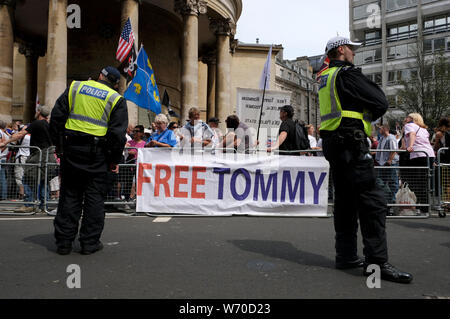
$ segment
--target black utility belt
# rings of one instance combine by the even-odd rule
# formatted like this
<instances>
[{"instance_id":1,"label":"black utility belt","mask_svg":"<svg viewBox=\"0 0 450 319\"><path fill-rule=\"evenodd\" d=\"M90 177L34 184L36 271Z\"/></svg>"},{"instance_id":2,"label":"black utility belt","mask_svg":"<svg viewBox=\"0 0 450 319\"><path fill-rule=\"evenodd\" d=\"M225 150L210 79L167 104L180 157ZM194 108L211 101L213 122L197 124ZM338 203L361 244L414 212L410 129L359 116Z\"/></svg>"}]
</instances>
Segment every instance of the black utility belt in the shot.
<instances>
[{"instance_id":1,"label":"black utility belt","mask_svg":"<svg viewBox=\"0 0 450 319\"><path fill-rule=\"evenodd\" d=\"M106 144L106 138L102 137L90 136L65 136L64 140L67 144L83 146L84 145L99 145Z\"/></svg>"}]
</instances>

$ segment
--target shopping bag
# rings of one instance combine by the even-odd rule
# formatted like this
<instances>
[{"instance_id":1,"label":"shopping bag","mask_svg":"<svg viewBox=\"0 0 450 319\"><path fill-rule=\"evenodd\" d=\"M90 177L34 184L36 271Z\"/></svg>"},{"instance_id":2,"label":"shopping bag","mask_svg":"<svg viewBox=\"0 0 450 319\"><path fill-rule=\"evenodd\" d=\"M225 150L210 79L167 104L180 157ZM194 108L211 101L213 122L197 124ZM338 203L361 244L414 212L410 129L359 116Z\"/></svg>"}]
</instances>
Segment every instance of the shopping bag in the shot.
<instances>
[{"instance_id":1,"label":"shopping bag","mask_svg":"<svg viewBox=\"0 0 450 319\"><path fill-rule=\"evenodd\" d=\"M402 216L407 216L416 215L417 211L415 205L417 203L417 199L415 194L414 192L410 190L408 183L403 183L401 187L396 194L396 204L411 204L411 206L400 206L399 209L399 215Z\"/></svg>"}]
</instances>

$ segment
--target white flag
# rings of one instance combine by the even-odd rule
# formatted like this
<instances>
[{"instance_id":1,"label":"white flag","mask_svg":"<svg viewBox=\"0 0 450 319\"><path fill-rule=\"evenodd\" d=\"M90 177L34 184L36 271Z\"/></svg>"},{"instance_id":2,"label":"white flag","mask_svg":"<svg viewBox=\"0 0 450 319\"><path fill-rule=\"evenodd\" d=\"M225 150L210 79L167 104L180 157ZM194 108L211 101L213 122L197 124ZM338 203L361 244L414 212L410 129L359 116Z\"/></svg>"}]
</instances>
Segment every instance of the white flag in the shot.
<instances>
[{"instance_id":1,"label":"white flag","mask_svg":"<svg viewBox=\"0 0 450 319\"><path fill-rule=\"evenodd\" d=\"M35 109L36 107L36 113L37 111L37 110L40 105L40 103L38 93L36 96L36 104Z\"/></svg>"},{"instance_id":2,"label":"white flag","mask_svg":"<svg viewBox=\"0 0 450 319\"><path fill-rule=\"evenodd\" d=\"M259 86L260 90L267 89L265 90L269 90L270 88L271 67L272 48L272 44L270 47L270 48L265 65L264 64L264 69L261 77Z\"/></svg>"}]
</instances>

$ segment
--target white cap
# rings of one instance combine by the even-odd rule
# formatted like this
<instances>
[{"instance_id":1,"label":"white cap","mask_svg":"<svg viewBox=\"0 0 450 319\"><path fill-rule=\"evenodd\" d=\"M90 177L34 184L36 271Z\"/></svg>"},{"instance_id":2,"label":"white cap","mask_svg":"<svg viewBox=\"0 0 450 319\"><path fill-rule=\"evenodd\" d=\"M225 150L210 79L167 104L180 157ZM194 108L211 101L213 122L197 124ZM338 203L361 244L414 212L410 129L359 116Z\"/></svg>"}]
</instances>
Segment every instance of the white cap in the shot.
<instances>
[{"instance_id":1,"label":"white cap","mask_svg":"<svg viewBox=\"0 0 450 319\"><path fill-rule=\"evenodd\" d=\"M325 52L327 55L329 51L343 45L355 46L359 46L363 44L350 41L348 38L338 36L330 39L327 43Z\"/></svg>"},{"instance_id":2,"label":"white cap","mask_svg":"<svg viewBox=\"0 0 450 319\"><path fill-rule=\"evenodd\" d=\"M151 134L152 132L152 131L146 128L144 130L145 135L146 134Z\"/></svg>"}]
</instances>

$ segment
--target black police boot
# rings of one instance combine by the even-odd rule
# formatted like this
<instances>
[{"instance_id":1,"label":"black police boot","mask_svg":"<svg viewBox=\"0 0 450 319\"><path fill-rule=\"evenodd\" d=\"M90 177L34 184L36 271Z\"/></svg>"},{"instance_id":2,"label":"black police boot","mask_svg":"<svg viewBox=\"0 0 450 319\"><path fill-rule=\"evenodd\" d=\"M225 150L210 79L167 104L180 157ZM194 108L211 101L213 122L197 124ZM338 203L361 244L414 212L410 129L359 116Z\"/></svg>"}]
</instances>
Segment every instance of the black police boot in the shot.
<instances>
[{"instance_id":1,"label":"black police boot","mask_svg":"<svg viewBox=\"0 0 450 319\"><path fill-rule=\"evenodd\" d=\"M99 241L97 244L93 245L81 245L81 249L80 253L84 255L89 255L94 253L103 249L103 244Z\"/></svg>"},{"instance_id":2,"label":"black police boot","mask_svg":"<svg viewBox=\"0 0 450 319\"><path fill-rule=\"evenodd\" d=\"M364 262L360 257L356 256L352 258L345 258L338 256L336 256L335 265L336 269L349 269L362 267L364 266Z\"/></svg>"},{"instance_id":3,"label":"black police boot","mask_svg":"<svg viewBox=\"0 0 450 319\"><path fill-rule=\"evenodd\" d=\"M380 267L381 275L381 279L399 283L409 283L412 281L413 277L410 273L404 272L399 270L392 265L386 262L386 263L379 265ZM368 276L372 274L372 272L367 272L367 267L370 265L366 263L364 265L364 270L363 275Z\"/></svg>"},{"instance_id":4,"label":"black police boot","mask_svg":"<svg viewBox=\"0 0 450 319\"><path fill-rule=\"evenodd\" d=\"M56 252L60 255L67 255L71 253L72 249L72 244L70 243L71 244L65 243L67 244L57 244L57 248Z\"/></svg>"}]
</instances>

